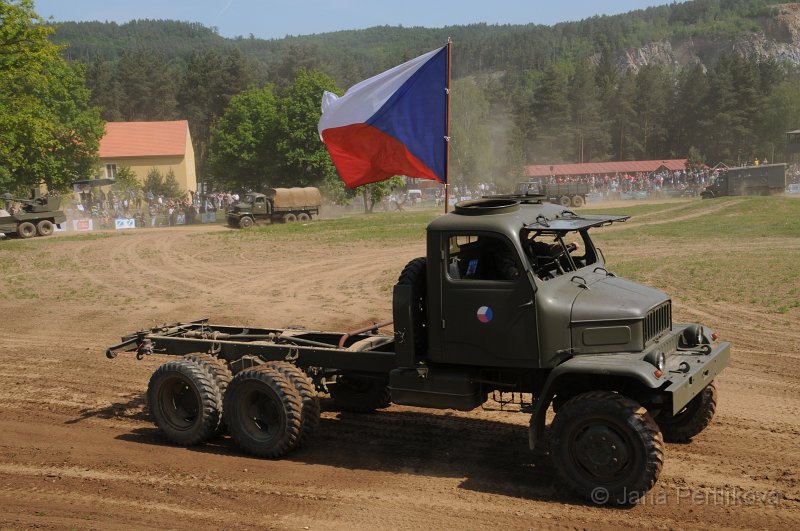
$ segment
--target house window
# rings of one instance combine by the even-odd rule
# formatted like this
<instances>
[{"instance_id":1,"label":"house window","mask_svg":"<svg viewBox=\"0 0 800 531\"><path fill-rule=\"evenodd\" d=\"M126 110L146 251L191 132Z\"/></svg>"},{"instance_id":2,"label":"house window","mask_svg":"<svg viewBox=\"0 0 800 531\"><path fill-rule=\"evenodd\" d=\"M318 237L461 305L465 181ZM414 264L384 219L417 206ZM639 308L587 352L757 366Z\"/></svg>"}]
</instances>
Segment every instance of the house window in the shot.
<instances>
[{"instance_id":1,"label":"house window","mask_svg":"<svg viewBox=\"0 0 800 531\"><path fill-rule=\"evenodd\" d=\"M116 164L106 164L105 167L106 178L115 179L116 177L116 173L117 169Z\"/></svg>"}]
</instances>

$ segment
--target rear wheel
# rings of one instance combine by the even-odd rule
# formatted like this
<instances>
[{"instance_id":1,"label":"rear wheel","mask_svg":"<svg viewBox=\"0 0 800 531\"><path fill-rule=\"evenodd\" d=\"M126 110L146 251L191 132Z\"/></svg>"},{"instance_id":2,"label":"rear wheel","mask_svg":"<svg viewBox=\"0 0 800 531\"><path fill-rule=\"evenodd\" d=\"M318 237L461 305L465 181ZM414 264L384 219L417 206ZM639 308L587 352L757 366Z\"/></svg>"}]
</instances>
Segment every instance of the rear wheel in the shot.
<instances>
[{"instance_id":1,"label":"rear wheel","mask_svg":"<svg viewBox=\"0 0 800 531\"><path fill-rule=\"evenodd\" d=\"M254 220L252 217L248 216L243 216L239 221L239 226L242 228L248 228L253 226L254 224Z\"/></svg>"},{"instance_id":2,"label":"rear wheel","mask_svg":"<svg viewBox=\"0 0 800 531\"><path fill-rule=\"evenodd\" d=\"M48 236L54 233L54 228L53 223L48 220L40 220L36 226L36 230L39 236Z\"/></svg>"},{"instance_id":3,"label":"rear wheel","mask_svg":"<svg viewBox=\"0 0 800 531\"><path fill-rule=\"evenodd\" d=\"M194 362L206 369L211 376L215 383L219 392L220 417L221 421L217 429L218 433L224 431L224 412L222 409L224 394L233 376L231 370L224 361L216 357L206 353L195 353L184 356L184 359Z\"/></svg>"},{"instance_id":4,"label":"rear wheel","mask_svg":"<svg viewBox=\"0 0 800 531\"><path fill-rule=\"evenodd\" d=\"M17 232L20 238L27 239L35 236L37 232L36 231L36 227L30 222L23 222L18 225Z\"/></svg>"},{"instance_id":5,"label":"rear wheel","mask_svg":"<svg viewBox=\"0 0 800 531\"><path fill-rule=\"evenodd\" d=\"M300 438L297 445L300 446L307 442L319 426L320 418L320 404L318 395L312 382L308 376L298 367L288 362L282 361L275 361L266 363L266 365L274 368L290 381L300 397L302 401L302 426Z\"/></svg>"},{"instance_id":6,"label":"rear wheel","mask_svg":"<svg viewBox=\"0 0 800 531\"><path fill-rule=\"evenodd\" d=\"M168 440L178 444L189 445L198 444L214 435L220 423L222 407L219 390L209 372L199 364L191 360L184 359L165 363L156 370L150 380L147 392L148 407L158 427Z\"/></svg>"},{"instance_id":7,"label":"rear wheel","mask_svg":"<svg viewBox=\"0 0 800 531\"><path fill-rule=\"evenodd\" d=\"M717 397L715 382L712 382L690 401L682 411L675 415L659 414L655 419L661 429L665 442L687 442L706 428L710 423L715 413Z\"/></svg>"},{"instance_id":8,"label":"rear wheel","mask_svg":"<svg viewBox=\"0 0 800 531\"><path fill-rule=\"evenodd\" d=\"M644 408L636 402L618 394L604 391L595 391L581 394L569 400L559 408L550 430L550 453L556 468L572 489L581 496L597 504L634 504L654 486L663 465L663 440L657 425Z\"/></svg>"},{"instance_id":9,"label":"rear wheel","mask_svg":"<svg viewBox=\"0 0 800 531\"><path fill-rule=\"evenodd\" d=\"M297 220L301 222L306 222L310 220L311 218L309 214L304 212L297 215Z\"/></svg>"},{"instance_id":10,"label":"rear wheel","mask_svg":"<svg viewBox=\"0 0 800 531\"><path fill-rule=\"evenodd\" d=\"M254 455L271 458L277 458L291 451L298 443L302 430L302 401L291 382L273 367L264 365L239 372L231 382L225 395L224 404L228 428L235 442L244 450Z\"/></svg>"},{"instance_id":11,"label":"rear wheel","mask_svg":"<svg viewBox=\"0 0 800 531\"><path fill-rule=\"evenodd\" d=\"M297 221L298 217L294 214L292 213L288 213L283 216L283 220L285 223L289 223Z\"/></svg>"},{"instance_id":12,"label":"rear wheel","mask_svg":"<svg viewBox=\"0 0 800 531\"><path fill-rule=\"evenodd\" d=\"M335 384L330 387L330 394L336 406L343 411L366 413L388 407L391 403L391 396L386 380L367 378L356 378L340 375Z\"/></svg>"},{"instance_id":13,"label":"rear wheel","mask_svg":"<svg viewBox=\"0 0 800 531\"><path fill-rule=\"evenodd\" d=\"M585 201L583 197L579 195L576 195L572 197L572 206L575 207L581 207L584 205Z\"/></svg>"},{"instance_id":14,"label":"rear wheel","mask_svg":"<svg viewBox=\"0 0 800 531\"><path fill-rule=\"evenodd\" d=\"M559 199L559 204L564 207L569 207L571 204L571 199L570 197L565 195L566 196L561 196Z\"/></svg>"}]
</instances>

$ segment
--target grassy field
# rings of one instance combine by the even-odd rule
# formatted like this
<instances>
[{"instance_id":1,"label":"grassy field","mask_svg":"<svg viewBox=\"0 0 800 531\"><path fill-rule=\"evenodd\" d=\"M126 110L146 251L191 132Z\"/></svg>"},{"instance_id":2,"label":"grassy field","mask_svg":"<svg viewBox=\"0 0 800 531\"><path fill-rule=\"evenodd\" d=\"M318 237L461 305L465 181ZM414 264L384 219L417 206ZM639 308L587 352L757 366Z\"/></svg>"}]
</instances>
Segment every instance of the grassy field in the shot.
<instances>
[{"instance_id":1,"label":"grassy field","mask_svg":"<svg viewBox=\"0 0 800 531\"><path fill-rule=\"evenodd\" d=\"M589 213L624 213L633 216L628 222L595 230L593 235L615 273L660 288L677 297L718 301L744 301L768 312L784 313L800 309L800 200L780 197L752 197L656 204L633 204L618 208L592 208L579 211ZM374 245L381 247L401 246L425 240L425 226L442 212L436 209L409 212L360 215L303 224L276 224L251 229L196 233L191 235L198 246L234 253L246 252L246 246L302 241L311 246ZM82 235L67 235L29 240L8 240L0 242L0 297L7 299L27 299L40 297L41 290L33 288L54 269L80 272L82 260L68 251L74 241L100 245L104 239L131 237L128 233L105 232ZM69 298L75 287L61 286L52 295ZM146 249L140 252L156 255L158 251ZM166 229L157 237L169 237Z\"/></svg>"}]
</instances>

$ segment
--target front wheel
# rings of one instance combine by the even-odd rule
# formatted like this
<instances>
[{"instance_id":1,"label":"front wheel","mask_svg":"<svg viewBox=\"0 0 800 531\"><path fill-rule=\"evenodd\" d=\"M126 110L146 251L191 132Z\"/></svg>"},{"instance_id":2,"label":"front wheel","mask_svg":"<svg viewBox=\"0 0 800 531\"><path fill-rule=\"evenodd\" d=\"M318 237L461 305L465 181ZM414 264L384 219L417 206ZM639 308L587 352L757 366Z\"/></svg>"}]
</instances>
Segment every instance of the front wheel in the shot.
<instances>
[{"instance_id":1,"label":"front wheel","mask_svg":"<svg viewBox=\"0 0 800 531\"><path fill-rule=\"evenodd\" d=\"M655 419L661 429L665 442L687 442L706 428L710 423L715 413L717 398L715 382L712 382L697 395L676 415L658 414Z\"/></svg>"},{"instance_id":2,"label":"front wheel","mask_svg":"<svg viewBox=\"0 0 800 531\"><path fill-rule=\"evenodd\" d=\"M27 239L33 237L37 234L35 225L30 222L23 222L18 225L17 233L21 239Z\"/></svg>"},{"instance_id":3,"label":"front wheel","mask_svg":"<svg viewBox=\"0 0 800 531\"><path fill-rule=\"evenodd\" d=\"M244 229L244 228L248 228L253 226L254 224L254 219L249 216L245 216L241 218L239 222L239 226Z\"/></svg>"},{"instance_id":4,"label":"front wheel","mask_svg":"<svg viewBox=\"0 0 800 531\"><path fill-rule=\"evenodd\" d=\"M654 486L663 465L663 440L658 426L643 407L636 402L616 393L601 391L594 391L578 395L568 401L560 408L551 426L550 454L556 468L567 483L577 494L597 504L632 504L639 500Z\"/></svg>"}]
</instances>

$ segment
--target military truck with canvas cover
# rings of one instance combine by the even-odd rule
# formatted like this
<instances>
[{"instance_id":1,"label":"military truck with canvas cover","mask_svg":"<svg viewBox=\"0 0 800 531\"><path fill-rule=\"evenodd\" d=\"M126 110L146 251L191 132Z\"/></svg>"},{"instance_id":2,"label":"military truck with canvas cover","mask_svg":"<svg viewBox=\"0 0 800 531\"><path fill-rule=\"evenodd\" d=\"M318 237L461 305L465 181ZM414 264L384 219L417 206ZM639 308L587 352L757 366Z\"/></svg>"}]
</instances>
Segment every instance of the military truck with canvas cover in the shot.
<instances>
[{"instance_id":1,"label":"military truck with canvas cover","mask_svg":"<svg viewBox=\"0 0 800 531\"><path fill-rule=\"evenodd\" d=\"M406 264L393 290L393 333L380 333L392 320L345 332L215 325L204 320L171 324L132 333L107 351L109 358L129 350L141 358L152 353L186 356L156 370L146 392L156 424L170 441L194 445L212 436L224 422L234 442L250 454L275 458L308 441L319 420L318 393L328 393L340 409L367 412L394 404L467 411L487 404L531 414L528 435L530 448L547 450L566 484L579 494L595 502L634 503L654 486L662 467L666 441L689 441L709 425L716 407L715 378L729 362L730 346L704 325L673 323L671 299L663 292L614 275L589 234L594 228L628 219L621 215L584 215L525 196L467 201L427 225L427 254ZM552 408L556 416L546 431L546 414Z\"/></svg>"},{"instance_id":2,"label":"military truck with canvas cover","mask_svg":"<svg viewBox=\"0 0 800 531\"><path fill-rule=\"evenodd\" d=\"M318 215L321 204L321 195L319 189L312 187L296 188L267 188L264 193L248 193L226 213L228 223L231 227L240 228L247 228L260 221L265 221L270 223L279 222L310 221L313 215Z\"/></svg>"},{"instance_id":3,"label":"military truck with canvas cover","mask_svg":"<svg viewBox=\"0 0 800 531\"><path fill-rule=\"evenodd\" d=\"M25 239L37 236L50 236L54 231L56 226L60 227L66 220L64 213L59 210L61 198L57 196L41 196L38 189L34 188L31 192L31 199L25 199L15 198L9 194L3 194L0 198L6 202L6 208L10 208L9 203L18 202L22 204L22 209L12 215L7 209L0 209L0 232L7 236Z\"/></svg>"}]
</instances>

